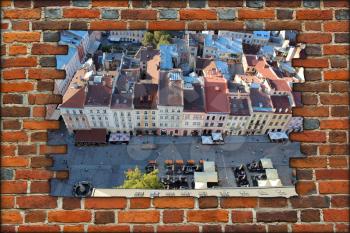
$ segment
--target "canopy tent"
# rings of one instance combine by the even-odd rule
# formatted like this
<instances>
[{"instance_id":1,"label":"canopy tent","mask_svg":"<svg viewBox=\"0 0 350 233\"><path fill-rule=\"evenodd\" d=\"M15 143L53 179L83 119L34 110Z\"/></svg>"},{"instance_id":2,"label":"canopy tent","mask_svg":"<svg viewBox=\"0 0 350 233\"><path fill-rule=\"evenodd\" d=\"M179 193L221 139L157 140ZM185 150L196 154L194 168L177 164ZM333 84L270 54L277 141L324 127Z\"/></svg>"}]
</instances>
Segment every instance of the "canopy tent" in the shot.
<instances>
[{"instance_id":1,"label":"canopy tent","mask_svg":"<svg viewBox=\"0 0 350 233\"><path fill-rule=\"evenodd\" d=\"M130 136L129 134L121 133L111 133L110 137L109 138L109 142L128 142L130 140Z\"/></svg>"},{"instance_id":2,"label":"canopy tent","mask_svg":"<svg viewBox=\"0 0 350 233\"><path fill-rule=\"evenodd\" d=\"M205 182L195 182L195 189L207 189L207 183Z\"/></svg>"},{"instance_id":3,"label":"canopy tent","mask_svg":"<svg viewBox=\"0 0 350 233\"><path fill-rule=\"evenodd\" d=\"M213 140L212 140L211 136L201 136L202 142L202 144L213 144Z\"/></svg>"},{"instance_id":4,"label":"canopy tent","mask_svg":"<svg viewBox=\"0 0 350 233\"><path fill-rule=\"evenodd\" d=\"M284 132L269 132L268 135L271 141L272 140L288 140L288 135Z\"/></svg>"},{"instance_id":5,"label":"canopy tent","mask_svg":"<svg viewBox=\"0 0 350 233\"><path fill-rule=\"evenodd\" d=\"M212 133L211 136L212 136L212 140L215 141L223 141L223 138L221 133Z\"/></svg>"},{"instance_id":6,"label":"canopy tent","mask_svg":"<svg viewBox=\"0 0 350 233\"><path fill-rule=\"evenodd\" d=\"M215 172L215 162L213 161L204 161L203 166L204 173L205 172Z\"/></svg>"},{"instance_id":7,"label":"canopy tent","mask_svg":"<svg viewBox=\"0 0 350 233\"><path fill-rule=\"evenodd\" d=\"M261 159L260 160L261 164L263 169L266 169L273 168L273 165L271 159L267 158L263 158Z\"/></svg>"},{"instance_id":8,"label":"canopy tent","mask_svg":"<svg viewBox=\"0 0 350 233\"><path fill-rule=\"evenodd\" d=\"M98 143L106 143L106 136L107 130L103 128L98 128L100 129L95 128L97 129L85 130L76 130L75 135L75 143L83 143L88 144L93 143L91 144Z\"/></svg>"},{"instance_id":9,"label":"canopy tent","mask_svg":"<svg viewBox=\"0 0 350 233\"><path fill-rule=\"evenodd\" d=\"M194 182L203 182L207 183L211 182L216 183L218 182L218 176L217 172L194 172Z\"/></svg>"},{"instance_id":10,"label":"canopy tent","mask_svg":"<svg viewBox=\"0 0 350 233\"><path fill-rule=\"evenodd\" d=\"M278 174L277 169L267 169L265 170L267 179L270 180L279 179L279 178Z\"/></svg>"}]
</instances>

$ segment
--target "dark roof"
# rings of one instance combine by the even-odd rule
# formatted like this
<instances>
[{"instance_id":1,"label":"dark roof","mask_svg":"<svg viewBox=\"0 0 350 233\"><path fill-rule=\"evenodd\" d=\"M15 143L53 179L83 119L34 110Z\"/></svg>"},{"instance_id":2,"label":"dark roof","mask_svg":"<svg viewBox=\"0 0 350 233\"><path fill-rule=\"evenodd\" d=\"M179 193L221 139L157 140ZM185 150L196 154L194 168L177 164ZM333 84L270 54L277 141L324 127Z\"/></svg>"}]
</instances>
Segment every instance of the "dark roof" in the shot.
<instances>
[{"instance_id":1,"label":"dark roof","mask_svg":"<svg viewBox=\"0 0 350 233\"><path fill-rule=\"evenodd\" d=\"M301 92L292 92L293 98L294 98L294 102L296 107L301 107L303 106L302 101Z\"/></svg>"},{"instance_id":2,"label":"dark roof","mask_svg":"<svg viewBox=\"0 0 350 233\"><path fill-rule=\"evenodd\" d=\"M160 73L159 86L159 105L166 106L179 106L183 105L183 90L182 81L181 79L177 80L170 80L169 77L170 72L166 71L161 71Z\"/></svg>"},{"instance_id":3,"label":"dark roof","mask_svg":"<svg viewBox=\"0 0 350 233\"><path fill-rule=\"evenodd\" d=\"M200 69L202 70L206 68L213 60L213 59L202 58L198 57L196 60L196 69Z\"/></svg>"},{"instance_id":4,"label":"dark roof","mask_svg":"<svg viewBox=\"0 0 350 233\"><path fill-rule=\"evenodd\" d=\"M80 90L76 92L76 93L63 103L59 106L61 107L66 108L83 108L84 106L86 95L85 88L80 88Z\"/></svg>"},{"instance_id":5,"label":"dark roof","mask_svg":"<svg viewBox=\"0 0 350 233\"><path fill-rule=\"evenodd\" d=\"M292 110L291 109L291 104L288 96L280 96L275 95L271 96L271 101L272 99L273 106L275 110L274 112L280 114L291 114Z\"/></svg>"},{"instance_id":6,"label":"dark roof","mask_svg":"<svg viewBox=\"0 0 350 233\"><path fill-rule=\"evenodd\" d=\"M158 86L157 84L145 83L137 83L136 85L135 83L134 96L133 102L135 110L136 109L156 109L157 107L157 98Z\"/></svg>"},{"instance_id":7,"label":"dark roof","mask_svg":"<svg viewBox=\"0 0 350 233\"><path fill-rule=\"evenodd\" d=\"M230 111L231 109L230 115L239 116L248 116L250 115L249 104L249 100L246 98L231 98L230 101Z\"/></svg>"},{"instance_id":8,"label":"dark roof","mask_svg":"<svg viewBox=\"0 0 350 233\"><path fill-rule=\"evenodd\" d=\"M109 106L111 102L112 90L112 79L108 77L104 77L100 83L89 84L85 102L86 107L87 106Z\"/></svg>"},{"instance_id":9,"label":"dark roof","mask_svg":"<svg viewBox=\"0 0 350 233\"><path fill-rule=\"evenodd\" d=\"M249 54L254 55L258 54L258 53L260 50L261 46L259 45L254 45L250 44L242 43L243 51L244 54Z\"/></svg>"},{"instance_id":10,"label":"dark roof","mask_svg":"<svg viewBox=\"0 0 350 233\"><path fill-rule=\"evenodd\" d=\"M287 81L282 79L283 80L279 79L273 80L272 81L271 79L267 81L270 83L271 88L277 91L281 91L290 92L291 90L291 89Z\"/></svg>"},{"instance_id":11,"label":"dark roof","mask_svg":"<svg viewBox=\"0 0 350 233\"><path fill-rule=\"evenodd\" d=\"M272 104L270 96L257 88L251 88L250 91L250 97L253 109L254 108L272 108Z\"/></svg>"},{"instance_id":12,"label":"dark roof","mask_svg":"<svg viewBox=\"0 0 350 233\"><path fill-rule=\"evenodd\" d=\"M255 66L258 62L258 57L255 55L246 55L246 59L248 66Z\"/></svg>"},{"instance_id":13,"label":"dark roof","mask_svg":"<svg viewBox=\"0 0 350 233\"><path fill-rule=\"evenodd\" d=\"M146 62L152 59L155 55L159 55L160 54L159 50L152 48L154 47L149 46L147 47L142 47L137 55L139 55L140 62L141 61Z\"/></svg>"},{"instance_id":14,"label":"dark roof","mask_svg":"<svg viewBox=\"0 0 350 233\"><path fill-rule=\"evenodd\" d=\"M203 89L199 83L195 83L191 85L193 85L193 89L184 89L184 111L191 112L204 112L204 104L203 93Z\"/></svg>"},{"instance_id":15,"label":"dark roof","mask_svg":"<svg viewBox=\"0 0 350 233\"><path fill-rule=\"evenodd\" d=\"M103 128L95 128L97 129L85 130L76 130L75 135L75 142L80 142L97 143L106 143L106 136L107 130Z\"/></svg>"}]
</instances>

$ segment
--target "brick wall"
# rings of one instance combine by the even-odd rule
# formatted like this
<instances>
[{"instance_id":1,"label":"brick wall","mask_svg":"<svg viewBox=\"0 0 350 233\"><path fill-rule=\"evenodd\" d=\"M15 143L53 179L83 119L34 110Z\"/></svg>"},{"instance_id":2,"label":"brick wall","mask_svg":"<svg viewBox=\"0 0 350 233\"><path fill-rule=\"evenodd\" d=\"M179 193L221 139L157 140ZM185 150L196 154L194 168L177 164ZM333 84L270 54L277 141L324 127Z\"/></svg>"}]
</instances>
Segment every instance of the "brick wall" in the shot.
<instances>
[{"instance_id":1,"label":"brick wall","mask_svg":"<svg viewBox=\"0 0 350 233\"><path fill-rule=\"evenodd\" d=\"M74 231L159 232L235 232L239 231L252 232L347 232L349 219L349 161L348 157L349 75L349 14L347 1L277 0L255 1L245 0L171 1L147 0L143 1L71 0L52 1L48 0L18 1L2 0L2 36L1 53L2 57L1 86L2 95L1 202L1 232L70 232ZM271 30L294 29L300 31L298 41L307 44L306 52L307 58L294 60L293 65L306 67L305 71L306 83L295 87L297 91L302 91L304 107L295 109L293 114L305 117L305 132L291 135L291 140L300 141L305 158L291 160L290 165L296 169L298 179L297 188L299 196L288 199L280 198L221 198L211 197L199 198L132 198L98 198L78 199L49 197L49 179L54 177L64 179L68 174L60 172L52 172L45 169L53 163L47 154L66 151L65 147L46 146L47 130L58 128L58 122L44 120L45 104L60 103L61 97L53 94L53 80L65 77L63 72L55 70L55 54L66 54L67 48L58 45L58 30L81 29L106 30L118 29L183 30L202 30L209 29L245 30L264 29Z\"/></svg>"}]
</instances>

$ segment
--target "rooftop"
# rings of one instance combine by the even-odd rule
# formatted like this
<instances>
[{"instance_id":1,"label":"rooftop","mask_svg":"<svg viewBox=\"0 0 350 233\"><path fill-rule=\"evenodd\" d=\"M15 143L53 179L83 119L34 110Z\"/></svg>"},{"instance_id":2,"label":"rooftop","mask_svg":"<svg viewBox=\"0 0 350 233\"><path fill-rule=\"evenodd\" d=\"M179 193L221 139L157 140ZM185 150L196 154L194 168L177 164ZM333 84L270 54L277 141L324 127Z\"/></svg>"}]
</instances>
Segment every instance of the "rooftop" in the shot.
<instances>
[{"instance_id":1,"label":"rooftop","mask_svg":"<svg viewBox=\"0 0 350 233\"><path fill-rule=\"evenodd\" d=\"M230 112L229 105L228 94L227 80L223 78L223 76L219 74L215 74L217 75L211 75L207 76L204 78L205 88L205 100L206 112L217 112L228 113Z\"/></svg>"},{"instance_id":2,"label":"rooftop","mask_svg":"<svg viewBox=\"0 0 350 233\"><path fill-rule=\"evenodd\" d=\"M157 100L158 86L157 84L145 83L136 83L135 86L133 103L135 109L156 109L157 107Z\"/></svg>"},{"instance_id":3,"label":"rooftop","mask_svg":"<svg viewBox=\"0 0 350 233\"><path fill-rule=\"evenodd\" d=\"M170 71L161 71L160 73L159 86L159 105L166 106L183 106L183 86L182 75L180 70L174 70Z\"/></svg>"},{"instance_id":4,"label":"rooftop","mask_svg":"<svg viewBox=\"0 0 350 233\"><path fill-rule=\"evenodd\" d=\"M93 76L93 81L89 81L89 84L87 88L87 93L85 102L85 106L92 106L90 107L99 106L109 106L111 102L112 92L112 77L110 76L100 77L102 76Z\"/></svg>"},{"instance_id":5,"label":"rooftop","mask_svg":"<svg viewBox=\"0 0 350 233\"><path fill-rule=\"evenodd\" d=\"M292 112L292 107L288 96L284 95L285 96L274 95L272 96L271 97L272 103L275 110L274 111L275 113L282 114L291 114Z\"/></svg>"},{"instance_id":6,"label":"rooftop","mask_svg":"<svg viewBox=\"0 0 350 233\"><path fill-rule=\"evenodd\" d=\"M250 97L252 105L253 110L257 112L263 112L272 111L272 102L270 96L258 88L251 88L250 91Z\"/></svg>"},{"instance_id":7,"label":"rooftop","mask_svg":"<svg viewBox=\"0 0 350 233\"><path fill-rule=\"evenodd\" d=\"M275 80L268 80L269 84L270 84L271 88L277 91L291 92L292 90L287 81L286 81L282 79L277 79Z\"/></svg>"},{"instance_id":8,"label":"rooftop","mask_svg":"<svg viewBox=\"0 0 350 233\"><path fill-rule=\"evenodd\" d=\"M200 83L192 83L193 88L191 89L184 89L184 111L187 112L204 112L204 104L203 93L203 89Z\"/></svg>"},{"instance_id":9,"label":"rooftop","mask_svg":"<svg viewBox=\"0 0 350 233\"><path fill-rule=\"evenodd\" d=\"M249 99L247 98L231 98L230 101L230 115L239 116L249 116L250 114L249 103Z\"/></svg>"}]
</instances>

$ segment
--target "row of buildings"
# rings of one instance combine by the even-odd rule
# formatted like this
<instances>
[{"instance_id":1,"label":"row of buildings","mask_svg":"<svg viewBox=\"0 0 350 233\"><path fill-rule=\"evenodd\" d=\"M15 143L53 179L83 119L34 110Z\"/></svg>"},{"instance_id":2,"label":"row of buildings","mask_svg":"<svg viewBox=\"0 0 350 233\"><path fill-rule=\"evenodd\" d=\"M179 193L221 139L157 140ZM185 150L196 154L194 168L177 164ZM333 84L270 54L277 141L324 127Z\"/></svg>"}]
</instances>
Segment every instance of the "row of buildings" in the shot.
<instances>
[{"instance_id":1,"label":"row of buildings","mask_svg":"<svg viewBox=\"0 0 350 233\"><path fill-rule=\"evenodd\" d=\"M291 67L289 58L298 57L300 46L291 46L287 38L273 41L272 37L281 37L285 35L264 32L259 43L255 40L245 44L241 38L219 31L219 33L207 32L202 33L188 32L179 37L173 37L170 45L161 45L159 50L149 47L141 47L133 58L124 54L103 54L99 70L95 70L95 63L90 59L75 74L63 98L63 102L59 107L60 113L69 131L97 128L105 128L110 132L119 132L134 135L143 134L193 136L218 132L228 135L266 134L270 132L288 132L302 130L302 118L292 116L292 107L300 105L300 94L292 92L292 83L303 81L302 72ZM123 37L122 41L132 41L136 34L122 33ZM254 46L258 45L260 49L250 49L249 45ZM264 49L273 56L265 56ZM253 35L262 34L255 31ZM123 38L130 35L131 39ZM267 46L273 47L272 52Z\"/></svg>"}]
</instances>

